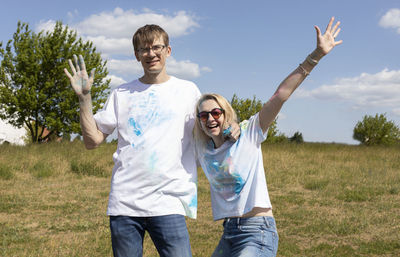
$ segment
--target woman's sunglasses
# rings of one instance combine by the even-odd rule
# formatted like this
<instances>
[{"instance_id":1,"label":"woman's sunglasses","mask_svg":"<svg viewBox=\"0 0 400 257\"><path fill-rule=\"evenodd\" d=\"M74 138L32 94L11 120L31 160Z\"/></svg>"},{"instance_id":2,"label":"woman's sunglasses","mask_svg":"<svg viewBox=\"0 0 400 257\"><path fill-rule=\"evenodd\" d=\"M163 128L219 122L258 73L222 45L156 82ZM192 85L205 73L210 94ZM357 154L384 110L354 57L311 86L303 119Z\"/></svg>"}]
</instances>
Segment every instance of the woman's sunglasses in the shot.
<instances>
[{"instance_id":1,"label":"woman's sunglasses","mask_svg":"<svg viewBox=\"0 0 400 257\"><path fill-rule=\"evenodd\" d=\"M202 122L206 122L208 120L209 116L210 113L211 115L214 119L218 119L224 112L224 110L220 108L215 108L208 112L206 111L199 112L197 115L197 116Z\"/></svg>"}]
</instances>

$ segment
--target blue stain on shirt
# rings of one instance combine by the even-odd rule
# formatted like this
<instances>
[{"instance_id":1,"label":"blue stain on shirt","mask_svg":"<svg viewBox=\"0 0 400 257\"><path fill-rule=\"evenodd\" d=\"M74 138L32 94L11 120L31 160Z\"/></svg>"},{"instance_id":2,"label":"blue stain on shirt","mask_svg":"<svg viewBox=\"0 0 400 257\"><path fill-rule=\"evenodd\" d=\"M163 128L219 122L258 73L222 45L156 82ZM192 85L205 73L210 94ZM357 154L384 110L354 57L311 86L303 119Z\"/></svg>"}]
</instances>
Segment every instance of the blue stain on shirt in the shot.
<instances>
[{"instance_id":1,"label":"blue stain on shirt","mask_svg":"<svg viewBox=\"0 0 400 257\"><path fill-rule=\"evenodd\" d=\"M158 159L157 156L156 152L154 152L150 155L149 160L150 171L154 171L155 170L155 166L157 165L155 165Z\"/></svg>"},{"instance_id":2,"label":"blue stain on shirt","mask_svg":"<svg viewBox=\"0 0 400 257\"><path fill-rule=\"evenodd\" d=\"M158 97L155 89L147 92L142 93L133 95L130 100L130 104L128 114L127 127L128 131L127 132L128 140L131 144L131 146L137 150L144 147L145 141L147 140L145 136L147 132L148 133L154 133L154 130L159 126L165 126L164 123L171 120L175 117L173 112L167 108L163 107L160 103L162 102Z\"/></svg>"},{"instance_id":3,"label":"blue stain on shirt","mask_svg":"<svg viewBox=\"0 0 400 257\"><path fill-rule=\"evenodd\" d=\"M243 188L245 184L245 180L238 173L233 170L234 166L230 158L226 158L221 164L217 160L210 161L208 172L212 179L210 182L214 187L218 191L226 193L231 192L235 194L235 195L239 195Z\"/></svg>"},{"instance_id":4,"label":"blue stain on shirt","mask_svg":"<svg viewBox=\"0 0 400 257\"><path fill-rule=\"evenodd\" d=\"M220 168L219 162L218 161L214 161L211 163L211 167L218 172Z\"/></svg>"},{"instance_id":5,"label":"blue stain on shirt","mask_svg":"<svg viewBox=\"0 0 400 257\"><path fill-rule=\"evenodd\" d=\"M189 207L192 208L197 208L197 195L195 195L192 199L190 203L189 202Z\"/></svg>"},{"instance_id":6,"label":"blue stain on shirt","mask_svg":"<svg viewBox=\"0 0 400 257\"><path fill-rule=\"evenodd\" d=\"M140 125L136 122L134 118L130 118L129 121L129 125L133 127L133 132L134 132L136 136L140 136L142 133Z\"/></svg>"},{"instance_id":7,"label":"blue stain on shirt","mask_svg":"<svg viewBox=\"0 0 400 257\"><path fill-rule=\"evenodd\" d=\"M238 174L232 174L232 175L235 179L235 181L234 190L236 194L240 194L240 193L244 186L245 182L242 177Z\"/></svg>"}]
</instances>

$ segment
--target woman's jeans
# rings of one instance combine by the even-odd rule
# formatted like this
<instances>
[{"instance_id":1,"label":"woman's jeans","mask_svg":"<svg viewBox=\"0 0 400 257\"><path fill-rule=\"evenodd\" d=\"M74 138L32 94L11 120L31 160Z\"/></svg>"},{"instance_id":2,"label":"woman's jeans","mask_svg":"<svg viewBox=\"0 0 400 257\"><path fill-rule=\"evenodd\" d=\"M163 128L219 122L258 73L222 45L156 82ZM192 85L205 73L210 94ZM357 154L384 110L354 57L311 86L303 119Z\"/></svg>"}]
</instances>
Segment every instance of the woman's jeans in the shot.
<instances>
[{"instance_id":1,"label":"woman's jeans","mask_svg":"<svg viewBox=\"0 0 400 257\"><path fill-rule=\"evenodd\" d=\"M114 257L141 257L143 254L143 241L145 232L147 230L160 256L161 257L191 257L191 250L189 240L189 236L184 216L180 215L167 215L163 216L145 217L111 216L110 217L110 225Z\"/></svg>"},{"instance_id":2,"label":"woman's jeans","mask_svg":"<svg viewBox=\"0 0 400 257\"><path fill-rule=\"evenodd\" d=\"M213 257L252 257L263 256L267 257L276 256L278 248L278 241L279 239L276 227L275 219L273 217L265 216L254 216L256 217L244 218L226 218L223 224L224 228L224 232L220 241L212 256Z\"/></svg>"}]
</instances>

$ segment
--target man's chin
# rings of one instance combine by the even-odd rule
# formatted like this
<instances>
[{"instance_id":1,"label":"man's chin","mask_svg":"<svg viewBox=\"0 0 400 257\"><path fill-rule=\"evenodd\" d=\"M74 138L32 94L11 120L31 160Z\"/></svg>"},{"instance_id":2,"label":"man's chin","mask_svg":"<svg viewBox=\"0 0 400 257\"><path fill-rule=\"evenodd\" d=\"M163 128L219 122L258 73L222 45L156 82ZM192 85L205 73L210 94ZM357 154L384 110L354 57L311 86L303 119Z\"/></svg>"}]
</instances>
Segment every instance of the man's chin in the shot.
<instances>
[{"instance_id":1,"label":"man's chin","mask_svg":"<svg viewBox=\"0 0 400 257\"><path fill-rule=\"evenodd\" d=\"M147 73L152 74L157 74L161 73L162 69L147 69Z\"/></svg>"}]
</instances>

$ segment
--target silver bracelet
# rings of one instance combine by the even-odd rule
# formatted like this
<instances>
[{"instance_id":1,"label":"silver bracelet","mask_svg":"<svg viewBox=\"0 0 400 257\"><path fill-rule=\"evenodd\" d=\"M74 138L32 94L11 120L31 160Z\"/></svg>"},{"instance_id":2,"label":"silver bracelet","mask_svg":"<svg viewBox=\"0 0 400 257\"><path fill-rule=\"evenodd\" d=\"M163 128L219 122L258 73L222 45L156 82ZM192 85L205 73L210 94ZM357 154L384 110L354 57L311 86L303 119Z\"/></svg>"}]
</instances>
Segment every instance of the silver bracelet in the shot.
<instances>
[{"instance_id":1,"label":"silver bracelet","mask_svg":"<svg viewBox=\"0 0 400 257\"><path fill-rule=\"evenodd\" d=\"M306 59L306 60L310 65L314 66L318 64L318 61L314 59L313 60L309 54Z\"/></svg>"},{"instance_id":2,"label":"silver bracelet","mask_svg":"<svg viewBox=\"0 0 400 257\"><path fill-rule=\"evenodd\" d=\"M303 64L299 64L299 66L301 69L304 75L307 76L311 73L307 71L302 65Z\"/></svg>"}]
</instances>

